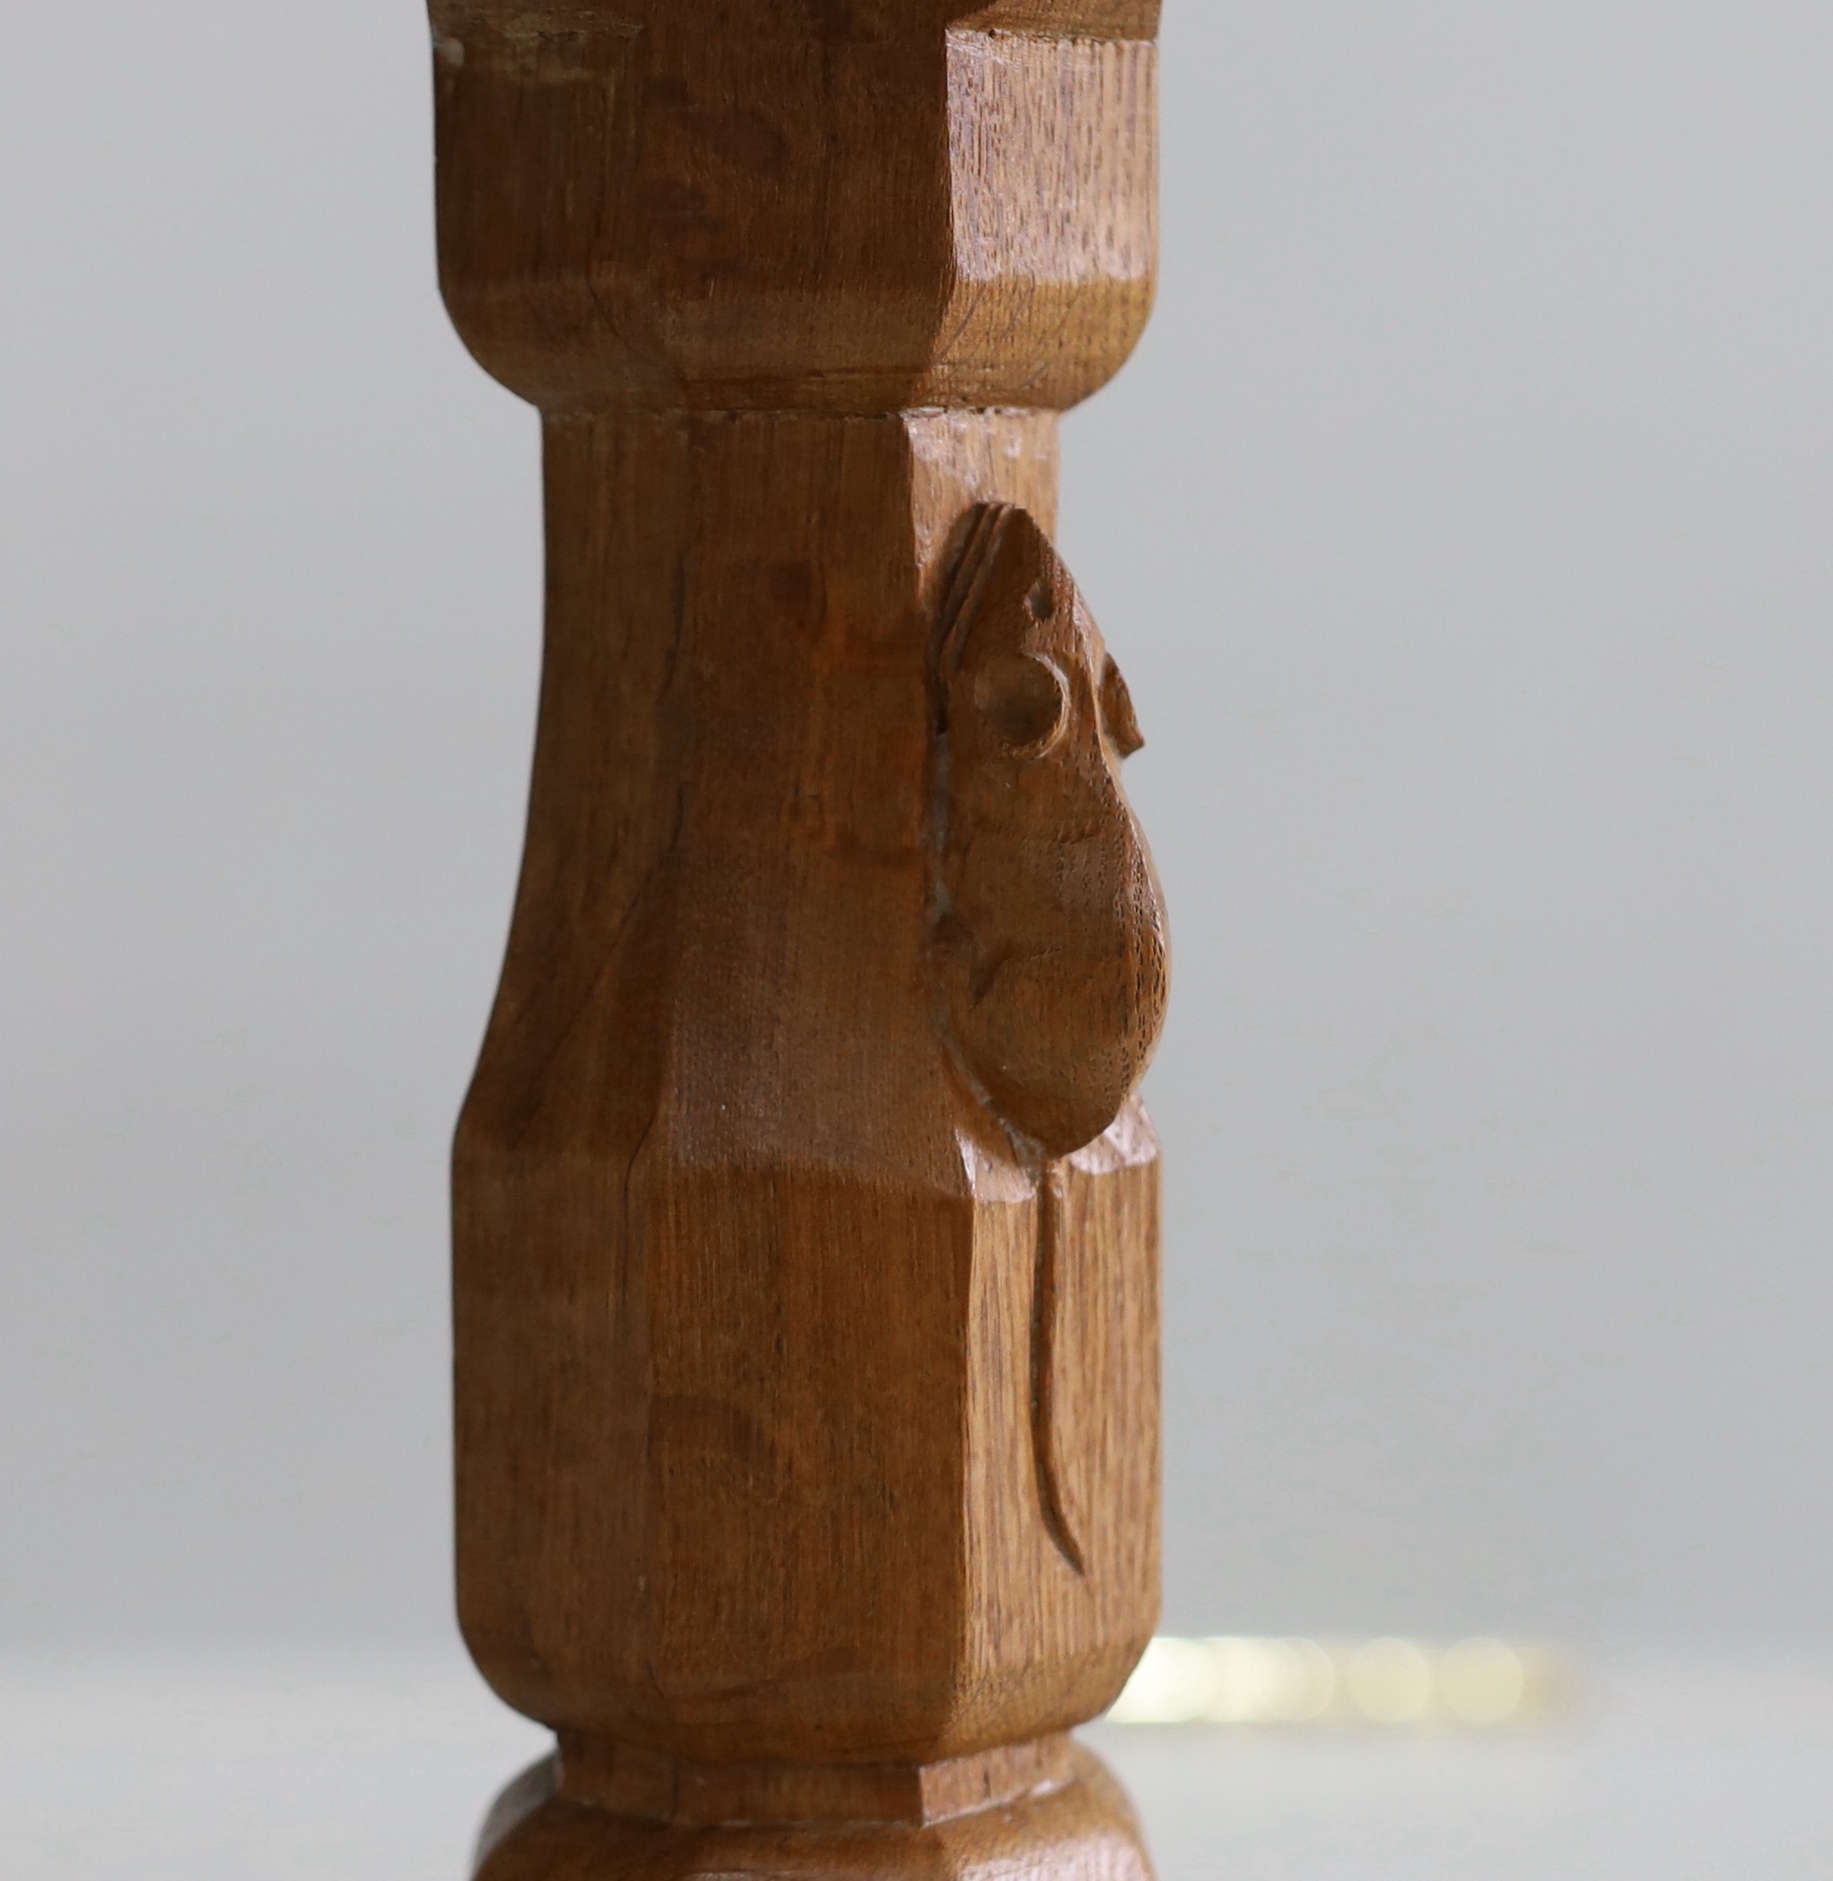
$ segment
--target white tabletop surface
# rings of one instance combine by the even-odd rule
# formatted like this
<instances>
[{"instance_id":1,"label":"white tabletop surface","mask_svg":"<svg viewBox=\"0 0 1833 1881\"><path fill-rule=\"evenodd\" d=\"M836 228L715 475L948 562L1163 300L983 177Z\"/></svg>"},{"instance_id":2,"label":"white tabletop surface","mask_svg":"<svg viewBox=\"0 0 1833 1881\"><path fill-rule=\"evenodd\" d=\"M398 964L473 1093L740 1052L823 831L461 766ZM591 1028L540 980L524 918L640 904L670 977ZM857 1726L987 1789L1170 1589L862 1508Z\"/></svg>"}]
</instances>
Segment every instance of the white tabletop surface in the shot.
<instances>
[{"instance_id":1,"label":"white tabletop surface","mask_svg":"<svg viewBox=\"0 0 1833 1881\"><path fill-rule=\"evenodd\" d=\"M1620 1655L1592 1668L1583 1705L1561 1724L1510 1733L1430 1736L1394 1731L1098 1727L1089 1734L1141 1805L1162 1881L1647 1881L1818 1881L1833 1877L1833 1655L1700 1656ZM462 1881L470 1837L496 1786L543 1749L542 1733L500 1709L455 1656L408 1658L252 1654L158 1658L12 1658L0 1663L0 1875L22 1881Z\"/></svg>"}]
</instances>

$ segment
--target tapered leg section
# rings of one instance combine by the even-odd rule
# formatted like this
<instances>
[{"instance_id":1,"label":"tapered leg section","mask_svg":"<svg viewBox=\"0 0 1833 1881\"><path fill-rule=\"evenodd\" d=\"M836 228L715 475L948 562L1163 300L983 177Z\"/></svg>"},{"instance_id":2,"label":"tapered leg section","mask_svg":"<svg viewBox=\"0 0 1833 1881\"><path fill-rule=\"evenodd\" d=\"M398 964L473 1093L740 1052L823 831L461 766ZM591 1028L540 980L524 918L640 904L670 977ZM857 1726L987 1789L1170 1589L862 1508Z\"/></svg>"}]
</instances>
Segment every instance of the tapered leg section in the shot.
<instances>
[{"instance_id":1,"label":"tapered leg section","mask_svg":"<svg viewBox=\"0 0 1833 1881\"><path fill-rule=\"evenodd\" d=\"M1109 1703L1153 1628L1157 1582L1157 1142L1133 1103L1086 1146L1051 1161L1012 1130L962 1065L939 1013L937 629L953 546L987 501L1048 501L1056 428L1040 416L850 419L817 414L641 414L549 423L549 646L525 868L501 993L457 1139L455 1205L460 1613L473 1656L505 1699L563 1732L702 1762L931 1763L1067 1730ZM1033 858L1047 882L1062 862L1049 839Z\"/></svg>"}]
</instances>

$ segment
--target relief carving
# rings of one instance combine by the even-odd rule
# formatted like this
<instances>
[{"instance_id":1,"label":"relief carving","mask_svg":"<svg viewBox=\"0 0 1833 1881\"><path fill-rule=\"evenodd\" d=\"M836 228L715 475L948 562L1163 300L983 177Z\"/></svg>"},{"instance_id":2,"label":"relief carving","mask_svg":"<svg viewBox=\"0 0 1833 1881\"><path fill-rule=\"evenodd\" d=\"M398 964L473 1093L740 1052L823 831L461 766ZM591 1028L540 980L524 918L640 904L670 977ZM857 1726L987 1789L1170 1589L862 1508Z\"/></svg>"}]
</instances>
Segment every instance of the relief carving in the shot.
<instances>
[{"instance_id":1,"label":"relief carving","mask_svg":"<svg viewBox=\"0 0 1833 1881\"><path fill-rule=\"evenodd\" d=\"M1132 1096L1160 1035L1168 987L1166 915L1152 862L1121 785L1120 764L1144 744L1126 685L1065 566L1031 515L1013 506L987 505L973 512L940 618L936 675L936 746L930 957L940 1028L977 1099L1002 1126L1031 1184L1036 1217L1029 1354L1030 1440L1041 1521L1059 1555L1079 1577L1090 1570L1078 1526L1065 1430L1101 1422L1070 1329L1085 1322L1087 1286L1098 1278L1101 1237L1079 1233L1069 1201L1071 1167L1098 1138L1150 1132Z\"/></svg>"},{"instance_id":2,"label":"relief carving","mask_svg":"<svg viewBox=\"0 0 1833 1881\"><path fill-rule=\"evenodd\" d=\"M960 1067L1028 1165L1066 1156L1098 1137L1113 1123L1144 1074L1162 1027L1168 987L1167 917L1152 861L1121 785L1120 764L1143 743L1125 683L1058 554L1027 511L988 504L974 512L942 613L937 660L937 748L930 962L941 1022Z\"/></svg>"}]
</instances>

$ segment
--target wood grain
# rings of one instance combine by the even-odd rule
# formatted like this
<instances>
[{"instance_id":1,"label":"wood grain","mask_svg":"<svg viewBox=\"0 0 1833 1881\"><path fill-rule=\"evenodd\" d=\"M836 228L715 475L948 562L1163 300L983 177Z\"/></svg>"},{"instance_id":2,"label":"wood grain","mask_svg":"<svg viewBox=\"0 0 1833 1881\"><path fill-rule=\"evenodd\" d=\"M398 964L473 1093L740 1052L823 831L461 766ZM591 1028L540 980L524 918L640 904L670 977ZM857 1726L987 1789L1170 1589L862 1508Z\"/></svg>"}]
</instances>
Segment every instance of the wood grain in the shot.
<instances>
[{"instance_id":1,"label":"wood grain","mask_svg":"<svg viewBox=\"0 0 1833 1881\"><path fill-rule=\"evenodd\" d=\"M569 1876L1010 1874L1122 1878L1147 1872L1123 1802L1064 1733L1110 1703L1154 1627L1157 1596L1157 1144L1134 1094L1164 1013L1164 912L1118 770L1140 739L1119 673L1053 547L1057 412L1109 377L1136 340L1153 292L1153 6L1120 0L966 6L941 0L433 0L442 286L479 361L544 412L548 632L524 865L499 995L457 1137L454 1176L459 1602L467 1643L498 1693L559 1733L561 1761L504 1802L479 1872L497 1881Z\"/></svg>"},{"instance_id":2,"label":"wood grain","mask_svg":"<svg viewBox=\"0 0 1833 1881\"><path fill-rule=\"evenodd\" d=\"M1063 409L1103 384L1131 350L1150 310L1156 245L1155 55L1149 41L1120 35L1154 9L1104 3L959 8L914 0L587 0L434 0L442 289L461 333L486 368L543 409L819 409L863 414L955 405Z\"/></svg>"}]
</instances>

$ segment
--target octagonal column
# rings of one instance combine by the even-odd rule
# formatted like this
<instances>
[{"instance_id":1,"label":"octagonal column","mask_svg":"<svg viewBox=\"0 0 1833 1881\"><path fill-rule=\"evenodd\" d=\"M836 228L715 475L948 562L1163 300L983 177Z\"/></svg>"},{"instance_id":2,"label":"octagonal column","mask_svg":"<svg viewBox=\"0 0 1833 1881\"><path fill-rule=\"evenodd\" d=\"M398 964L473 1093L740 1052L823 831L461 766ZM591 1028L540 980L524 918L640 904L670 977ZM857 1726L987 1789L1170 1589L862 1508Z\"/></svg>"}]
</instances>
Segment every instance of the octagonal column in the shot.
<instances>
[{"instance_id":1,"label":"octagonal column","mask_svg":"<svg viewBox=\"0 0 1833 1881\"><path fill-rule=\"evenodd\" d=\"M1152 15L1114 0L967 7L922 0L625 0L616 6L436 0L442 285L479 361L543 410L548 498L548 646L524 867L501 990L456 1144L455 1207L460 1611L468 1645L499 1694L557 1731L559 1755L505 1795L479 1867L493 1881L568 1876L977 1874L1028 1850L1040 1876L1144 1873L1118 1793L1065 1733L1110 1703L1152 1630L1157 1602L1157 1148L1133 1092L1162 1015L1166 954L1155 880L1117 780L1137 736L1119 673L1052 546L1057 411L1102 383L1131 349L1152 293Z\"/></svg>"}]
</instances>

